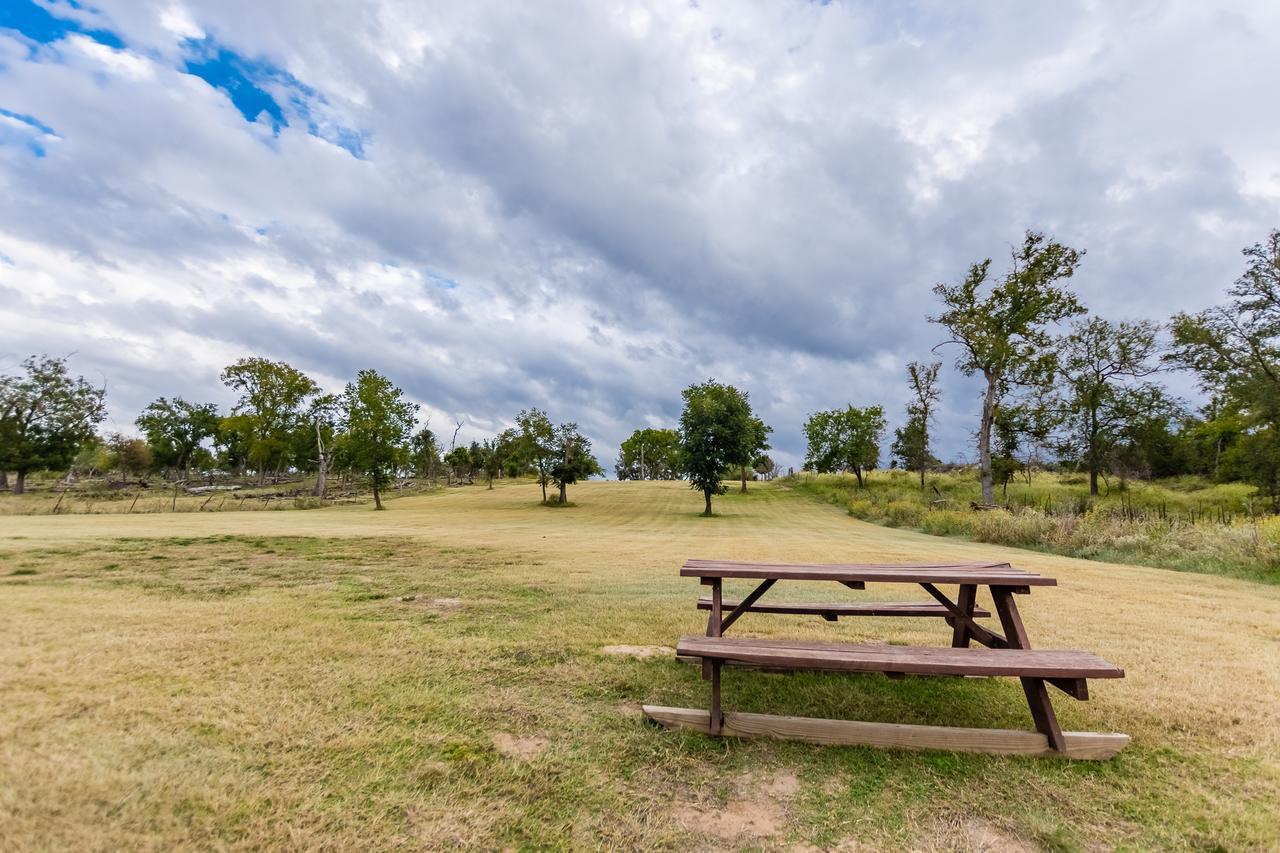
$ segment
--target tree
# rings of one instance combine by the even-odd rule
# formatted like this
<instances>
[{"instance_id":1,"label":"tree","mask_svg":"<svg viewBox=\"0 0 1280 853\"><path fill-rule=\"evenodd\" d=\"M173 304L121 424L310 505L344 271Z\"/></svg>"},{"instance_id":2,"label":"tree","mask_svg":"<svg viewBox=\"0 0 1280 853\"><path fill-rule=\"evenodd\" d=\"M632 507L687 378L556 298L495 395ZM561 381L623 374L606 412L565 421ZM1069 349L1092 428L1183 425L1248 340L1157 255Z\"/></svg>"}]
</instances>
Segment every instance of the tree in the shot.
<instances>
[{"instance_id":1,"label":"tree","mask_svg":"<svg viewBox=\"0 0 1280 853\"><path fill-rule=\"evenodd\" d=\"M338 428L338 396L331 394L324 394L312 398L295 434L295 464L302 470L315 470L316 481L313 491L314 495L321 498L326 497L328 475L333 466L336 439Z\"/></svg>"},{"instance_id":2,"label":"tree","mask_svg":"<svg viewBox=\"0 0 1280 853\"><path fill-rule=\"evenodd\" d=\"M414 471L420 476L426 476L430 482L434 485L436 481L436 470L442 463L440 445L432 429L425 427L412 437L410 444L410 453L409 462Z\"/></svg>"},{"instance_id":3,"label":"tree","mask_svg":"<svg viewBox=\"0 0 1280 853\"><path fill-rule=\"evenodd\" d=\"M240 392L241 396L232 411L232 430L245 437L245 460L257 470L260 483L264 483L268 468L274 468L277 474L284 464L294 434L304 421L304 402L320 390L315 382L288 364L257 357L242 359L224 369L220 379L230 388Z\"/></svg>"},{"instance_id":4,"label":"tree","mask_svg":"<svg viewBox=\"0 0 1280 853\"><path fill-rule=\"evenodd\" d=\"M93 436L95 427L105 418L105 389L94 388L82 377L72 378L67 369L66 359L30 356L22 362L23 374L15 376L0 376L0 470L16 472L14 494L24 493L27 474L33 470L68 467L75 457L79 446Z\"/></svg>"},{"instance_id":5,"label":"tree","mask_svg":"<svg viewBox=\"0 0 1280 853\"><path fill-rule=\"evenodd\" d=\"M1060 393L1065 397L1063 411L1068 431L1068 452L1082 460L1088 469L1091 496L1099 493L1098 478L1105 470L1128 425L1140 419L1149 409L1152 387L1136 381L1155 373L1156 368L1152 361L1157 351L1157 325L1148 321L1115 323L1096 317L1078 322L1059 341L1058 373L1061 378Z\"/></svg>"},{"instance_id":6,"label":"tree","mask_svg":"<svg viewBox=\"0 0 1280 853\"><path fill-rule=\"evenodd\" d=\"M487 440L481 445L480 456L480 467L486 474L488 489L492 491L494 480L500 476L502 468L501 442L496 438L491 440Z\"/></svg>"},{"instance_id":7,"label":"tree","mask_svg":"<svg viewBox=\"0 0 1280 853\"><path fill-rule=\"evenodd\" d=\"M1054 356L1048 326L1086 311L1071 293L1057 283L1072 276L1084 253L1047 238L1043 233L1027 231L1022 247L1013 252L1010 269L984 296L980 292L989 280L991 258L972 265L964 280L955 285L937 284L933 290L942 300L944 311L928 319L946 328L952 337L938 346L954 344L963 348L956 367L967 375L982 374L985 384L977 441L983 503L993 503L991 439L999 405L1011 386L1045 386L1054 374Z\"/></svg>"},{"instance_id":8,"label":"tree","mask_svg":"<svg viewBox=\"0 0 1280 853\"><path fill-rule=\"evenodd\" d=\"M907 367L912 398L907 408L907 423L896 431L892 454L907 468L918 468L921 490L925 489L926 467L938 463L930 448L930 427L934 407L940 398L941 391L937 384L941 363L937 362L926 365L912 361Z\"/></svg>"},{"instance_id":9,"label":"tree","mask_svg":"<svg viewBox=\"0 0 1280 853\"><path fill-rule=\"evenodd\" d=\"M712 496L726 491L720 479L727 468L743 465L744 449L756 441L758 420L754 417L746 394L731 386L709 380L705 383L691 385L682 392L684 404L679 426L680 448L680 468L689 479L691 489L702 491L705 499L704 516L712 516Z\"/></svg>"},{"instance_id":10,"label":"tree","mask_svg":"<svg viewBox=\"0 0 1280 853\"><path fill-rule=\"evenodd\" d=\"M543 503L547 501L546 490L550 468L555 460L555 429L545 412L536 408L523 410L517 415L516 422L521 438L520 454L537 473L539 485L541 486Z\"/></svg>"},{"instance_id":11,"label":"tree","mask_svg":"<svg viewBox=\"0 0 1280 853\"><path fill-rule=\"evenodd\" d=\"M181 471L188 476L193 457L203 442L217 435L219 418L215 404L195 404L178 397L171 400L161 397L146 406L135 422L146 438L156 465L172 471Z\"/></svg>"},{"instance_id":12,"label":"tree","mask_svg":"<svg viewBox=\"0 0 1280 853\"><path fill-rule=\"evenodd\" d=\"M361 370L356 381L347 385L340 400L342 434L339 440L344 456L355 470L362 472L369 480L372 486L376 510L383 510L379 492L390 480L393 473L406 463L408 456L408 443L413 428L418 406L405 399L402 391L375 370Z\"/></svg>"},{"instance_id":13,"label":"tree","mask_svg":"<svg viewBox=\"0 0 1280 853\"><path fill-rule=\"evenodd\" d=\"M768 442L768 435L772 432L772 428L753 415L750 420L738 457L735 461L740 468L741 484L740 492L745 494L747 490L747 469L753 467L764 451L770 449Z\"/></svg>"},{"instance_id":14,"label":"tree","mask_svg":"<svg viewBox=\"0 0 1280 853\"><path fill-rule=\"evenodd\" d=\"M630 437L622 442L614 472L619 480L668 480L677 479L679 474L679 435L675 430L667 429L644 428L634 431Z\"/></svg>"},{"instance_id":15,"label":"tree","mask_svg":"<svg viewBox=\"0 0 1280 853\"><path fill-rule=\"evenodd\" d=\"M1280 415L1280 228L1271 232L1266 240L1245 249L1246 269L1230 290L1228 303L1193 315L1177 314L1172 321L1174 347L1167 360L1196 373L1203 389L1240 410L1248 426L1237 451L1249 459L1249 479L1280 508Z\"/></svg>"},{"instance_id":16,"label":"tree","mask_svg":"<svg viewBox=\"0 0 1280 853\"><path fill-rule=\"evenodd\" d=\"M560 425L556 428L552 447L554 454L554 461L549 468L549 476L559 489L558 504L563 505L567 504L567 486L603 471L591 452L591 441L580 433L576 423L569 422Z\"/></svg>"},{"instance_id":17,"label":"tree","mask_svg":"<svg viewBox=\"0 0 1280 853\"><path fill-rule=\"evenodd\" d=\"M474 461L471 451L466 447L456 446L444 456L444 462L450 467L450 479L455 480L460 484L470 481Z\"/></svg>"},{"instance_id":18,"label":"tree","mask_svg":"<svg viewBox=\"0 0 1280 853\"><path fill-rule=\"evenodd\" d=\"M853 472L860 487L864 487L864 474L878 465L880 444L885 426L884 410L878 404L859 409L851 405L843 409L816 412L810 415L804 426L807 444L804 468L822 473Z\"/></svg>"},{"instance_id":19,"label":"tree","mask_svg":"<svg viewBox=\"0 0 1280 853\"><path fill-rule=\"evenodd\" d=\"M106 444L110 457L110 465L120 472L123 481L138 477L151 470L155 462L153 450L149 442L136 437L115 433L108 437Z\"/></svg>"}]
</instances>

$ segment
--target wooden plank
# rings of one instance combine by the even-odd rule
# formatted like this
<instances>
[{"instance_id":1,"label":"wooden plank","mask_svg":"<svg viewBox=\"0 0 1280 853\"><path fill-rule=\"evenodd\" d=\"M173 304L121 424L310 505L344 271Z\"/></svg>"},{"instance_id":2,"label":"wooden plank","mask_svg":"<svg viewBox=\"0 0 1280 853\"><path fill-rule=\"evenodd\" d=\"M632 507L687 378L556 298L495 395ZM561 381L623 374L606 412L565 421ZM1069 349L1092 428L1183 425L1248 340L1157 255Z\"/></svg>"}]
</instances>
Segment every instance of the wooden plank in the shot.
<instances>
[{"instance_id":1,"label":"wooden plank","mask_svg":"<svg viewBox=\"0 0 1280 853\"><path fill-rule=\"evenodd\" d=\"M1072 650L1036 650L817 643L809 641L691 637L685 636L677 643L677 654L744 662L767 667L842 671L893 672L958 675L986 675L1043 678L1120 678L1125 675L1122 669L1089 652Z\"/></svg>"},{"instance_id":2,"label":"wooden plank","mask_svg":"<svg viewBox=\"0 0 1280 853\"><path fill-rule=\"evenodd\" d=\"M998 564L994 567L981 564L966 564L931 566L912 564L889 565L827 564L766 564L689 560L680 570L681 577L726 578L809 580L828 580L843 583L865 583L870 582L974 584L1010 587L1055 586L1056 579Z\"/></svg>"},{"instance_id":3,"label":"wooden plank","mask_svg":"<svg viewBox=\"0 0 1280 853\"><path fill-rule=\"evenodd\" d=\"M924 601L914 602L855 602L799 603L785 602L753 603L747 612L797 615L842 616L927 617L946 617L949 613L942 605ZM699 610L711 609L711 598L699 598L697 605ZM722 607L733 610L740 606L740 600L722 600ZM990 612L977 606L972 613L976 617L990 617Z\"/></svg>"},{"instance_id":4,"label":"wooden plank","mask_svg":"<svg viewBox=\"0 0 1280 853\"><path fill-rule=\"evenodd\" d=\"M1130 736L1118 733L1064 732L1065 749L1053 750L1044 734L1027 731L930 726L850 721L732 712L724 715L721 735L737 737L769 737L782 740L795 740L827 745L852 745L919 750L936 750L1022 756L1051 756L1088 760L1108 760L1129 744ZM705 710L645 705L642 710L649 719L668 727L710 733L710 714Z\"/></svg>"}]
</instances>

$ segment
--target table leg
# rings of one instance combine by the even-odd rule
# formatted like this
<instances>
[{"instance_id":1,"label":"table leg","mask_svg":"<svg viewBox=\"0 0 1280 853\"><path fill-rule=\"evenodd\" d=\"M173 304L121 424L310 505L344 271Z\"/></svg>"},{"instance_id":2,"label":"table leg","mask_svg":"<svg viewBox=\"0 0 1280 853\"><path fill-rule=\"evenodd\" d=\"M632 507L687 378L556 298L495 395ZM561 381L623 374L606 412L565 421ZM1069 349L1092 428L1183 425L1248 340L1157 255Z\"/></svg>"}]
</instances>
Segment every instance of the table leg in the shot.
<instances>
[{"instance_id":1,"label":"table leg","mask_svg":"<svg viewBox=\"0 0 1280 853\"><path fill-rule=\"evenodd\" d=\"M711 690L710 713L710 734L717 735L721 732L723 718L721 710L721 679L722 661L718 659L711 662Z\"/></svg>"},{"instance_id":2,"label":"table leg","mask_svg":"<svg viewBox=\"0 0 1280 853\"><path fill-rule=\"evenodd\" d=\"M1037 730L1046 736L1051 746L1060 752L1065 751L1066 743L1050 701L1044 679L1038 678L1020 678L1021 683ZM994 586L991 589L994 603L1010 648L1027 649L1031 647L1026 631L1019 614L1011 588Z\"/></svg>"},{"instance_id":3,"label":"table leg","mask_svg":"<svg viewBox=\"0 0 1280 853\"><path fill-rule=\"evenodd\" d=\"M707 637L718 637L722 635L722 588L723 584L721 578L704 579L703 583L710 585L712 593L712 603L706 633ZM702 675L704 679L713 678L711 663L704 659L702 665Z\"/></svg>"},{"instance_id":4,"label":"table leg","mask_svg":"<svg viewBox=\"0 0 1280 853\"><path fill-rule=\"evenodd\" d=\"M973 618L976 600L976 584L962 584L960 588L957 603L960 612L970 619ZM970 631L967 623L956 618L953 629L952 647L961 648L967 648L970 644Z\"/></svg>"}]
</instances>

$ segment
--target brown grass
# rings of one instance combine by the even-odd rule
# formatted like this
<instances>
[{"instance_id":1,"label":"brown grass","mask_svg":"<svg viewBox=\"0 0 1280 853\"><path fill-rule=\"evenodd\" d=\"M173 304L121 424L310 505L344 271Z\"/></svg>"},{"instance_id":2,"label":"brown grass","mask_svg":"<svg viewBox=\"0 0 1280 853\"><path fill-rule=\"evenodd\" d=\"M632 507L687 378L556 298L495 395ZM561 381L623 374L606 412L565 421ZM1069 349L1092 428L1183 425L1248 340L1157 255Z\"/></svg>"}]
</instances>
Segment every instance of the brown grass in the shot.
<instances>
[{"instance_id":1,"label":"brown grass","mask_svg":"<svg viewBox=\"0 0 1280 853\"><path fill-rule=\"evenodd\" d=\"M700 497L678 484L592 483L573 488L575 507L554 513L539 507L536 485L456 490L395 501L381 514L360 506L303 512L0 517L0 836L3 849L170 849L174 847L522 847L859 846L863 848L978 847L981 837L1007 838L1032 847L1269 848L1280 844L1274 810L1280 790L1280 589L1243 581L1075 560L867 525L833 508L764 486L717 501L718 518L699 519ZM701 628L695 585L675 575L681 560L692 555L784 560L940 560L998 556L1059 578L1060 588L1036 591L1022 603L1031 637L1042 647L1084 646L1126 667L1125 681L1099 683L1089 703L1055 700L1066 727L1126 731L1135 742L1114 761L1100 764L722 741L652 728L633 713L638 702L705 707L706 690L695 669L665 658L604 654L605 645L662 646ZM731 673L726 678L727 707L752 711L941 724L1030 727L1016 682ZM740 623L744 632L937 643L945 629L920 619L841 622L758 616ZM742 781L795 777L783 796L764 792L772 823L728 839L723 821L701 825L689 815L729 812L758 794ZM867 594L901 599L904 589L880 588Z\"/></svg>"}]
</instances>

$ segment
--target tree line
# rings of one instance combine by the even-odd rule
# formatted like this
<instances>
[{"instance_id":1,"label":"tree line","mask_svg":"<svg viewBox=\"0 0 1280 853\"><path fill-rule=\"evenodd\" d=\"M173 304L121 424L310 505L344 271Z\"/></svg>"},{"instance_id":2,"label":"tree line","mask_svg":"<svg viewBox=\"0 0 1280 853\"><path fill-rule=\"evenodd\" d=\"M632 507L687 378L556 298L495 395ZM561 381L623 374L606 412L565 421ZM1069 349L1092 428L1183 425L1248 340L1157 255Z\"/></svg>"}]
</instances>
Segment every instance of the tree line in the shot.
<instances>
[{"instance_id":1,"label":"tree line","mask_svg":"<svg viewBox=\"0 0 1280 853\"><path fill-rule=\"evenodd\" d=\"M1029 230L1002 275L993 273L991 258L972 264L961 281L934 287L941 309L927 319L947 333L934 351L955 349L957 370L983 380L975 442L983 503L994 504L994 488L1047 463L1087 472L1093 495L1105 477L1198 475L1252 483L1280 506L1280 235L1280 229L1244 251L1246 270L1230 289L1226 303L1195 314L1176 314L1167 325L1092 317L1067 286L1086 253ZM418 406L376 370L364 370L338 394L326 394L312 379L284 362L245 357L224 369L220 379L240 397L225 415L212 404L162 397L149 404L135 421L143 437L95 435L105 415L105 391L69 373L65 359L31 356L17 375L0 375L0 485L22 492L30 470L116 470L135 476L157 472L188 479L193 468L254 475L260 484L289 470L314 475L319 496L333 471L360 475L372 486L376 508L389 481L407 474L464 479L533 475L547 503L549 485L557 488L556 504L567 504L567 486L602 472L588 439L573 422L556 424L537 407L519 411L512 427L487 440L458 447L455 430L447 450L428 424L416 429ZM727 479L739 479L744 493L749 472L770 477L776 467L767 452L772 429L753 413L747 393L713 379L686 387L678 428L640 428L622 443L614 471L619 479L685 479L704 495L706 515ZM804 424L806 470L853 473L859 482L878 465L887 420L882 405L850 406L811 413ZM891 445L892 464L919 472L922 490L927 469L940 463L931 448L942 361L908 364L909 403ZM1193 412L1153 378L1170 369L1192 370L1210 401Z\"/></svg>"},{"instance_id":2,"label":"tree line","mask_svg":"<svg viewBox=\"0 0 1280 853\"><path fill-rule=\"evenodd\" d=\"M438 472L469 481L480 471L491 480L502 475L536 474L546 502L548 485L559 487L558 503L567 503L567 486L601 471L587 439L573 422L555 424L538 408L520 411L515 427L481 443L444 448L441 440L427 425L417 428L419 406L377 370L362 370L339 394L325 393L312 378L284 362L255 357L241 359L223 369L220 380L240 396L229 412L221 413L215 404L161 397L147 405L134 422L142 437L119 434L99 436L96 431L106 415L105 390L70 374L65 357L33 356L24 360L20 374L0 376L0 485L22 494L30 471L47 470L86 474L119 472L124 479L160 474L168 479L190 479L193 471L219 470L241 477L254 476L260 486L288 471L315 476L315 494L323 497L334 472L361 476L372 489L376 509L382 509L382 494L393 479L414 473L435 480Z\"/></svg>"},{"instance_id":3,"label":"tree line","mask_svg":"<svg viewBox=\"0 0 1280 853\"><path fill-rule=\"evenodd\" d=\"M1086 253L1029 230L1002 275L993 274L991 258L972 264L961 282L934 287L942 309L927 319L947 333L935 350L957 349L956 369L983 381L975 443L983 503L994 504L994 487L1046 464L1087 472L1092 495L1107 476L1163 477L1196 474L1219 480L1249 482L1280 508L1280 233L1277 229L1264 241L1244 249L1246 268L1221 305L1194 314L1178 313L1166 324L1092 317L1067 286ZM865 471L877 468L886 419L882 406L850 407L811 414L805 425L807 470L853 472L861 486ZM891 464L918 471L923 490L926 470L940 462L931 451L931 428L939 398L940 361L908 364L909 401L904 424L895 431ZM1159 372L1176 369L1191 370L1210 399L1196 412L1153 379Z\"/></svg>"}]
</instances>

